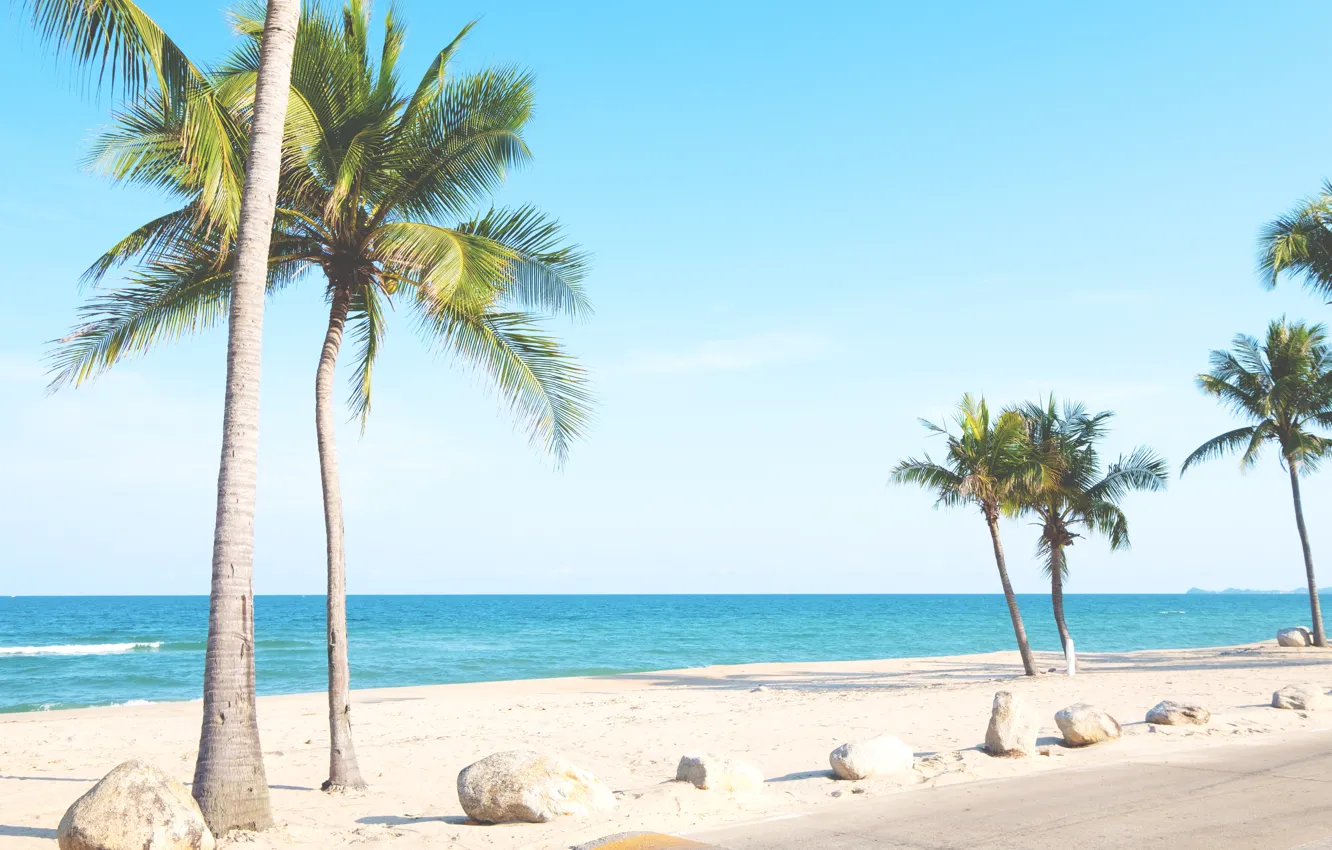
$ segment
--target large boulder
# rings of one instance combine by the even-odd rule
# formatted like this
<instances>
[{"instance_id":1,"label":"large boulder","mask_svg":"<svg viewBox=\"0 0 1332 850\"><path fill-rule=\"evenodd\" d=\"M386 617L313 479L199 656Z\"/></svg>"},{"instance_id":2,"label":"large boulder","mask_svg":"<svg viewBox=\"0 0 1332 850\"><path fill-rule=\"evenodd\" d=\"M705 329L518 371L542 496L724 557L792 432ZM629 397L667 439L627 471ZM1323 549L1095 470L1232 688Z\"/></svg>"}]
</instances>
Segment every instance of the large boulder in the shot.
<instances>
[{"instance_id":1,"label":"large boulder","mask_svg":"<svg viewBox=\"0 0 1332 850\"><path fill-rule=\"evenodd\" d=\"M764 783L763 773L758 767L738 759L710 754L691 753L682 757L677 768L676 781L689 782L699 789L738 793L755 793L762 790Z\"/></svg>"},{"instance_id":2,"label":"large boulder","mask_svg":"<svg viewBox=\"0 0 1332 850\"><path fill-rule=\"evenodd\" d=\"M985 749L990 755L998 757L1018 757L1035 755L1037 751L1036 741L1039 725L1034 714L1022 699L1007 690L995 693L991 716L985 739Z\"/></svg>"},{"instance_id":3,"label":"large boulder","mask_svg":"<svg viewBox=\"0 0 1332 850\"><path fill-rule=\"evenodd\" d=\"M912 769L914 762L914 750L894 736L884 735L869 740L846 743L832 751L829 758L832 769L839 779L856 780L908 771Z\"/></svg>"},{"instance_id":4,"label":"large boulder","mask_svg":"<svg viewBox=\"0 0 1332 850\"><path fill-rule=\"evenodd\" d=\"M1056 722L1066 743L1072 746L1084 746L1118 738L1121 734L1120 724L1110 715L1103 710L1084 703L1077 703L1061 710L1055 716Z\"/></svg>"},{"instance_id":5,"label":"large boulder","mask_svg":"<svg viewBox=\"0 0 1332 850\"><path fill-rule=\"evenodd\" d=\"M154 766L135 760L118 765L67 810L57 829L57 839L60 850L215 850L215 841L195 800L183 785Z\"/></svg>"},{"instance_id":6,"label":"large boulder","mask_svg":"<svg viewBox=\"0 0 1332 850\"><path fill-rule=\"evenodd\" d=\"M1204 707L1194 704L1184 704L1170 700L1166 700L1159 703L1147 712L1146 719L1147 724L1160 725L1206 725L1210 720L1210 712Z\"/></svg>"},{"instance_id":7,"label":"large boulder","mask_svg":"<svg viewBox=\"0 0 1332 850\"><path fill-rule=\"evenodd\" d=\"M1277 632L1277 640L1280 647L1307 647L1313 645L1312 636L1309 629L1302 626L1282 629Z\"/></svg>"},{"instance_id":8,"label":"large boulder","mask_svg":"<svg viewBox=\"0 0 1332 850\"><path fill-rule=\"evenodd\" d=\"M493 754L463 769L458 775L457 786L459 800L465 813L472 819L482 823L547 822L561 816L579 816L612 808L615 803L614 794L597 777L558 757L526 750L516 750Z\"/></svg>"},{"instance_id":9,"label":"large boulder","mask_svg":"<svg viewBox=\"0 0 1332 850\"><path fill-rule=\"evenodd\" d=\"M1291 685L1281 688L1273 694L1272 706L1276 708L1285 709L1310 711L1321 710L1327 708L1327 698L1321 688L1311 683L1301 685Z\"/></svg>"}]
</instances>

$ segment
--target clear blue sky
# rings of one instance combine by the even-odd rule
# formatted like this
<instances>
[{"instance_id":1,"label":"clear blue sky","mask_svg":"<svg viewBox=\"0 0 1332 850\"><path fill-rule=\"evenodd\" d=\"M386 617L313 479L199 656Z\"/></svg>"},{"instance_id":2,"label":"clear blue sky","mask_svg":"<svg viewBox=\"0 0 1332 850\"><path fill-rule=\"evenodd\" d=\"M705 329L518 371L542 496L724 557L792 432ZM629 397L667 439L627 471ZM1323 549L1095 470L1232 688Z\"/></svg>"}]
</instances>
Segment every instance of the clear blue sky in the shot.
<instances>
[{"instance_id":1,"label":"clear blue sky","mask_svg":"<svg viewBox=\"0 0 1332 850\"><path fill-rule=\"evenodd\" d=\"M368 434L341 433L351 592L997 592L985 525L972 512L935 512L925 493L885 486L892 462L933 446L916 417L938 418L968 389L1001 403L1051 391L1119 412L1110 453L1148 442L1177 462L1231 421L1191 384L1211 350L1279 315L1332 320L1332 309L1290 284L1266 293L1253 272L1257 228L1332 175L1332 116L1321 97L1332 12L1324 3L891 4L402 2L411 30L405 61L414 72L471 17L481 17L460 64L521 63L538 74L538 114L528 137L536 162L512 178L501 201L538 203L595 254L593 322L559 329L592 369L600 402L597 427L561 472L529 447L480 380L426 354L405 322L392 322ZM12 13L1 32L0 237L5 309L0 311L0 593L206 593L222 396L224 334L219 331L120 366L94 386L44 398L44 346L73 323L78 273L116 238L164 208L163 198L111 187L78 169L79 156L109 106L72 91ZM1072 591L1177 592L1194 585L1296 588L1304 581L1285 477L1273 457L1247 477L1225 460L1128 502L1134 549L1111 556L1101 541L1079 541L1071 553ZM325 315L316 281L271 303L267 311L256 578L258 592L321 592L324 565L312 404L314 369ZM220 57L230 41L220 4L142 2L198 61ZM1305 489L1314 549L1332 583L1332 470ZM1041 591L1030 527L1004 526L1017 589Z\"/></svg>"}]
</instances>

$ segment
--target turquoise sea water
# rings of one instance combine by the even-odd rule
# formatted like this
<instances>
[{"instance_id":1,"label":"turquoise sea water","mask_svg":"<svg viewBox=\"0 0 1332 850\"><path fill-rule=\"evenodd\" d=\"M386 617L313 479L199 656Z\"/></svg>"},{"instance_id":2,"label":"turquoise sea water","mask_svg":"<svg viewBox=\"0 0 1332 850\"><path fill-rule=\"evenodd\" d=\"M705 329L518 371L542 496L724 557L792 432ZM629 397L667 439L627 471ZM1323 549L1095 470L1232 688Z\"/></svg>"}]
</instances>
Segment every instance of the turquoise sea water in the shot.
<instances>
[{"instance_id":1,"label":"turquoise sea water","mask_svg":"<svg viewBox=\"0 0 1332 850\"><path fill-rule=\"evenodd\" d=\"M348 599L353 688L617 673L761 661L841 660L974 653L1012 648L1011 627L1002 597L985 595L523 596L355 596ZM0 712L199 698L208 612L206 597L0 597ZM1071 595L1066 600L1067 618L1080 652L1238 644L1272 638L1278 627L1308 622L1307 596L1285 595ZM317 691L325 688L324 597L273 596L256 599L257 686L265 694ZM1047 595L1019 597L1034 647L1051 650L1059 647Z\"/></svg>"}]
</instances>

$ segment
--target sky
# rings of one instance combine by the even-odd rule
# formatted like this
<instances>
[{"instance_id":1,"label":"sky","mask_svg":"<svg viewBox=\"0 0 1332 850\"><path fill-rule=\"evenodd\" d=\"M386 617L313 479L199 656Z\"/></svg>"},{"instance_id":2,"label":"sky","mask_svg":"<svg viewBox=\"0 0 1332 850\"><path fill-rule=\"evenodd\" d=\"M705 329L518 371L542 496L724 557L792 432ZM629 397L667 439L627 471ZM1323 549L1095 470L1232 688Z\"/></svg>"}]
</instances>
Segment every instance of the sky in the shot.
<instances>
[{"instance_id":1,"label":"sky","mask_svg":"<svg viewBox=\"0 0 1332 850\"><path fill-rule=\"evenodd\" d=\"M469 20L478 19L457 67L518 64L536 73L537 111L527 136L535 160L511 177L496 202L537 204L593 254L591 321L551 324L590 370L598 402L595 426L561 469L528 442L481 376L429 352L403 317L392 315L367 433L349 419L339 434L351 593L998 592L985 523L971 510L936 510L928 493L887 484L895 461L942 447L917 421L944 418L963 392L983 393L996 406L1052 393L1116 412L1108 456L1148 443L1177 466L1195 446L1235 425L1193 382L1211 351L1281 315L1326 322L1332 308L1288 281L1267 292L1254 269L1258 229L1332 177L1332 115L1317 97L1332 9L1321 3L566 3L402 0L409 36L403 62L412 77ZM226 333L221 329L121 364L93 385L46 395L46 353L75 321L79 273L117 238L170 206L168 198L109 185L79 164L111 104L74 86L12 11L0 24L0 160L0 289L0 594L207 593L218 458ZM1285 473L1273 455L1247 475L1227 459L1172 478L1167 492L1128 498L1132 550L1110 553L1102 540L1079 540L1070 552L1071 592L1179 592L1194 587L1298 588L1305 581ZM255 578L257 593L321 593L325 571L312 386L327 311L316 279L268 303L265 334ZM232 42L222 3L141 3L199 63L221 58ZM1021 519L1002 528L1018 592L1047 588L1034 555L1035 530ZM1304 497L1315 557L1331 553L1332 472L1306 479Z\"/></svg>"}]
</instances>

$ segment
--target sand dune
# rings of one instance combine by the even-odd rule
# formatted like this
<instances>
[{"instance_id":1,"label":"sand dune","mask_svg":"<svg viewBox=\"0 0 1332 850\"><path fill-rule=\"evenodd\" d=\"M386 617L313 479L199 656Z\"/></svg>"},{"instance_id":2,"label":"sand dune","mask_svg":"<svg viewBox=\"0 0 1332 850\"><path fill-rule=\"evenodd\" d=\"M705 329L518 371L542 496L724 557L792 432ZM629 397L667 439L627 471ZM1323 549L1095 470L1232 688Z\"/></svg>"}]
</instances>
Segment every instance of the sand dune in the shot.
<instances>
[{"instance_id":1,"label":"sand dune","mask_svg":"<svg viewBox=\"0 0 1332 850\"><path fill-rule=\"evenodd\" d=\"M326 707L322 693L261 698L261 730L279 830L234 841L254 848L318 848L381 843L392 848L559 848L629 828L685 833L708 825L773 817L823 806L862 806L879 797L938 785L1131 759L1136 755L1299 733L1332 726L1332 716L1269 708L1272 691L1288 683L1309 682L1332 688L1332 652L1255 646L1081 655L1079 675L1022 679L1016 653L876 661L756 664L600 677L367 690L354 693L356 744L370 792L354 798L330 797L316 790L326 775ZM186 782L191 777L199 723L199 702L0 715L0 844L14 848L54 848L54 830L65 808L105 772L131 756L149 759ZM618 794L617 808L610 816L540 825L468 826L456 799L455 780L460 768L494 751L521 747L553 750L602 777ZM1022 760L992 759L979 751L995 690L1018 690L1040 709L1047 755ZM829 777L828 752L844 741L886 733L896 734L917 750L917 769L903 778L840 782ZM769 782L761 795L734 799L670 781L681 753L699 749L729 752L761 766ZM1060 746L1054 711L1078 700L1103 706L1125 725L1121 741L1075 750ZM1147 709L1166 697L1199 702L1213 711L1207 728L1154 728L1141 722ZM1040 655L1042 668L1063 664L1055 655Z\"/></svg>"}]
</instances>

